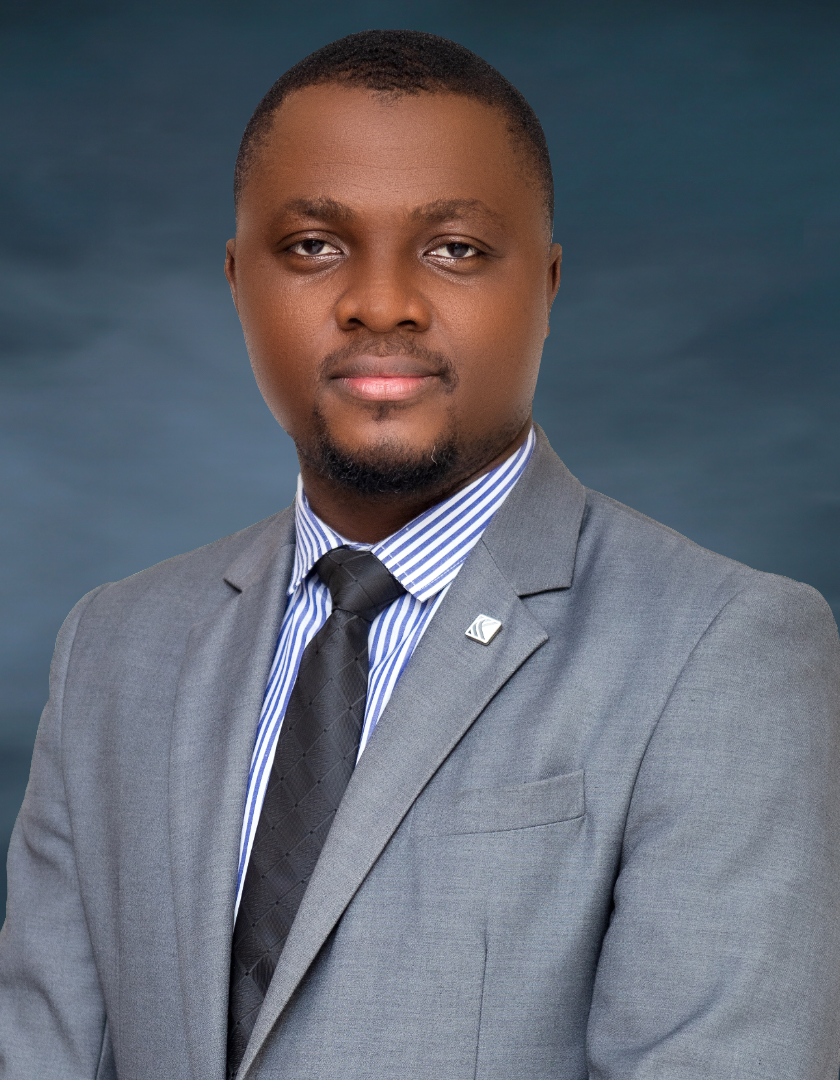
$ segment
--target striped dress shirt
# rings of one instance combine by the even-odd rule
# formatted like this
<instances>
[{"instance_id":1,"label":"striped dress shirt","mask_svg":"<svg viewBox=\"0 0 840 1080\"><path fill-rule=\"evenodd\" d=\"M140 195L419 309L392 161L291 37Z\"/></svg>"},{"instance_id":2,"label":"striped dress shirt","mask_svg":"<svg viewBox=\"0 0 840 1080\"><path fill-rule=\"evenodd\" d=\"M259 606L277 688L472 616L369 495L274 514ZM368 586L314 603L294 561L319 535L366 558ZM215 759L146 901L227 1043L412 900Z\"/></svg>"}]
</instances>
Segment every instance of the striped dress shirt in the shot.
<instances>
[{"instance_id":1,"label":"striped dress shirt","mask_svg":"<svg viewBox=\"0 0 840 1080\"><path fill-rule=\"evenodd\" d=\"M312 567L326 552L343 545L360 550L371 550L407 590L375 618L370 627L368 694L358 756L362 754L402 672L465 559L522 474L534 449L535 435L532 429L525 444L504 462L446 500L437 504L376 545L349 542L319 519L310 508L299 477L295 508L296 546L294 566L288 590L289 598L266 690L251 761L238 867L237 908L282 722L305 647L323 625L331 612L331 594Z\"/></svg>"}]
</instances>

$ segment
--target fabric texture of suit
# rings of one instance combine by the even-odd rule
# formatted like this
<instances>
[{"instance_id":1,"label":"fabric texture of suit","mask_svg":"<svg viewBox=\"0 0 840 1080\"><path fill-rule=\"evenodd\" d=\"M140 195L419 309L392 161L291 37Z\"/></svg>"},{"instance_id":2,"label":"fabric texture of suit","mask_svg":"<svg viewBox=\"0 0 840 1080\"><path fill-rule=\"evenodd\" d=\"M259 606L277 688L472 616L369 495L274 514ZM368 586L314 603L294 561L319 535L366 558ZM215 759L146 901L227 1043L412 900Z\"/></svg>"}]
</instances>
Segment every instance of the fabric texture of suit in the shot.
<instances>
[{"instance_id":1,"label":"fabric texture of suit","mask_svg":"<svg viewBox=\"0 0 840 1080\"><path fill-rule=\"evenodd\" d=\"M541 436L528 468L461 570L399 682L356 768L281 957L239 1074L249 1080L734 1080L836 1080L840 1056L840 649L831 612L814 589L728 561L577 483ZM248 530L87 595L61 629L27 792L9 852L9 914L0 939L0 1076L14 1080L223 1080L227 994L239 836L253 738L282 615L294 550L293 514L289 509ZM503 629L486 648L464 634L479 612L501 620Z\"/></svg>"}]
</instances>

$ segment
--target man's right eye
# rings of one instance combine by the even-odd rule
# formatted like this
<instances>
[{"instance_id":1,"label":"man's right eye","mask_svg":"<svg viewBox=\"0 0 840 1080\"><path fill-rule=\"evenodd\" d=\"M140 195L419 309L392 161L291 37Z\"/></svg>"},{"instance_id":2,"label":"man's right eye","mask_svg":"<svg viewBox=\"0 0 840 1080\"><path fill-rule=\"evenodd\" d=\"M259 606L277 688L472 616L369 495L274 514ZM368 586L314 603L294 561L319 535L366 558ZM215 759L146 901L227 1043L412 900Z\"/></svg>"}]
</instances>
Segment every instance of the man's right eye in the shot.
<instances>
[{"instance_id":1,"label":"man's right eye","mask_svg":"<svg viewBox=\"0 0 840 1080\"><path fill-rule=\"evenodd\" d=\"M340 251L335 246L324 240L312 238L300 241L292 245L289 249L290 251L307 256L319 256L340 254Z\"/></svg>"}]
</instances>

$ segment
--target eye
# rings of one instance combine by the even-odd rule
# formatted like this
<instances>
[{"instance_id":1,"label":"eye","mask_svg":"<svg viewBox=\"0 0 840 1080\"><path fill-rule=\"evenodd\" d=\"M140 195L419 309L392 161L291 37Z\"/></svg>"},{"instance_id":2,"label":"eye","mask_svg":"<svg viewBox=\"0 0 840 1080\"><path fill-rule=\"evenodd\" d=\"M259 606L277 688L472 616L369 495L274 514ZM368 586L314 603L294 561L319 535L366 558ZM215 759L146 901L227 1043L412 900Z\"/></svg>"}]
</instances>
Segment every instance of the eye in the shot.
<instances>
[{"instance_id":1,"label":"eye","mask_svg":"<svg viewBox=\"0 0 840 1080\"><path fill-rule=\"evenodd\" d=\"M336 246L324 240L315 238L311 238L296 242L290 246L289 250L297 254L311 257L336 255L341 253Z\"/></svg>"},{"instance_id":2,"label":"eye","mask_svg":"<svg viewBox=\"0 0 840 1080\"><path fill-rule=\"evenodd\" d=\"M429 252L430 255L455 261L461 261L467 258L475 257L480 254L479 250L472 245L462 242L447 242Z\"/></svg>"}]
</instances>

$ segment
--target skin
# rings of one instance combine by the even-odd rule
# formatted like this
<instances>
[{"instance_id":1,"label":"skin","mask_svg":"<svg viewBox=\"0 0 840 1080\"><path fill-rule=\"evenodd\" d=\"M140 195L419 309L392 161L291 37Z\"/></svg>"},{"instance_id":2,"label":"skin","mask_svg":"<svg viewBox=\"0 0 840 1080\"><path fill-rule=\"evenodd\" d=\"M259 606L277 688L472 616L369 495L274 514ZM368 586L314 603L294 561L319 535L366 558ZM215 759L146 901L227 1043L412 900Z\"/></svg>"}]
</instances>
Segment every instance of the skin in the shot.
<instances>
[{"instance_id":1,"label":"skin","mask_svg":"<svg viewBox=\"0 0 840 1080\"><path fill-rule=\"evenodd\" d=\"M533 397L551 305L560 281L560 246L550 242L543 197L524 154L508 134L504 117L496 110L461 95L421 93L394 98L329 83L295 92L281 105L249 171L238 205L236 237L227 244L226 272L260 390L276 419L297 444L305 491L315 513L347 539L374 544L514 452L528 436ZM366 496L333 480L318 460L318 436L322 431L346 454L364 462L422 461L450 442L460 449L456 467L435 487L398 494Z\"/></svg>"}]
</instances>

